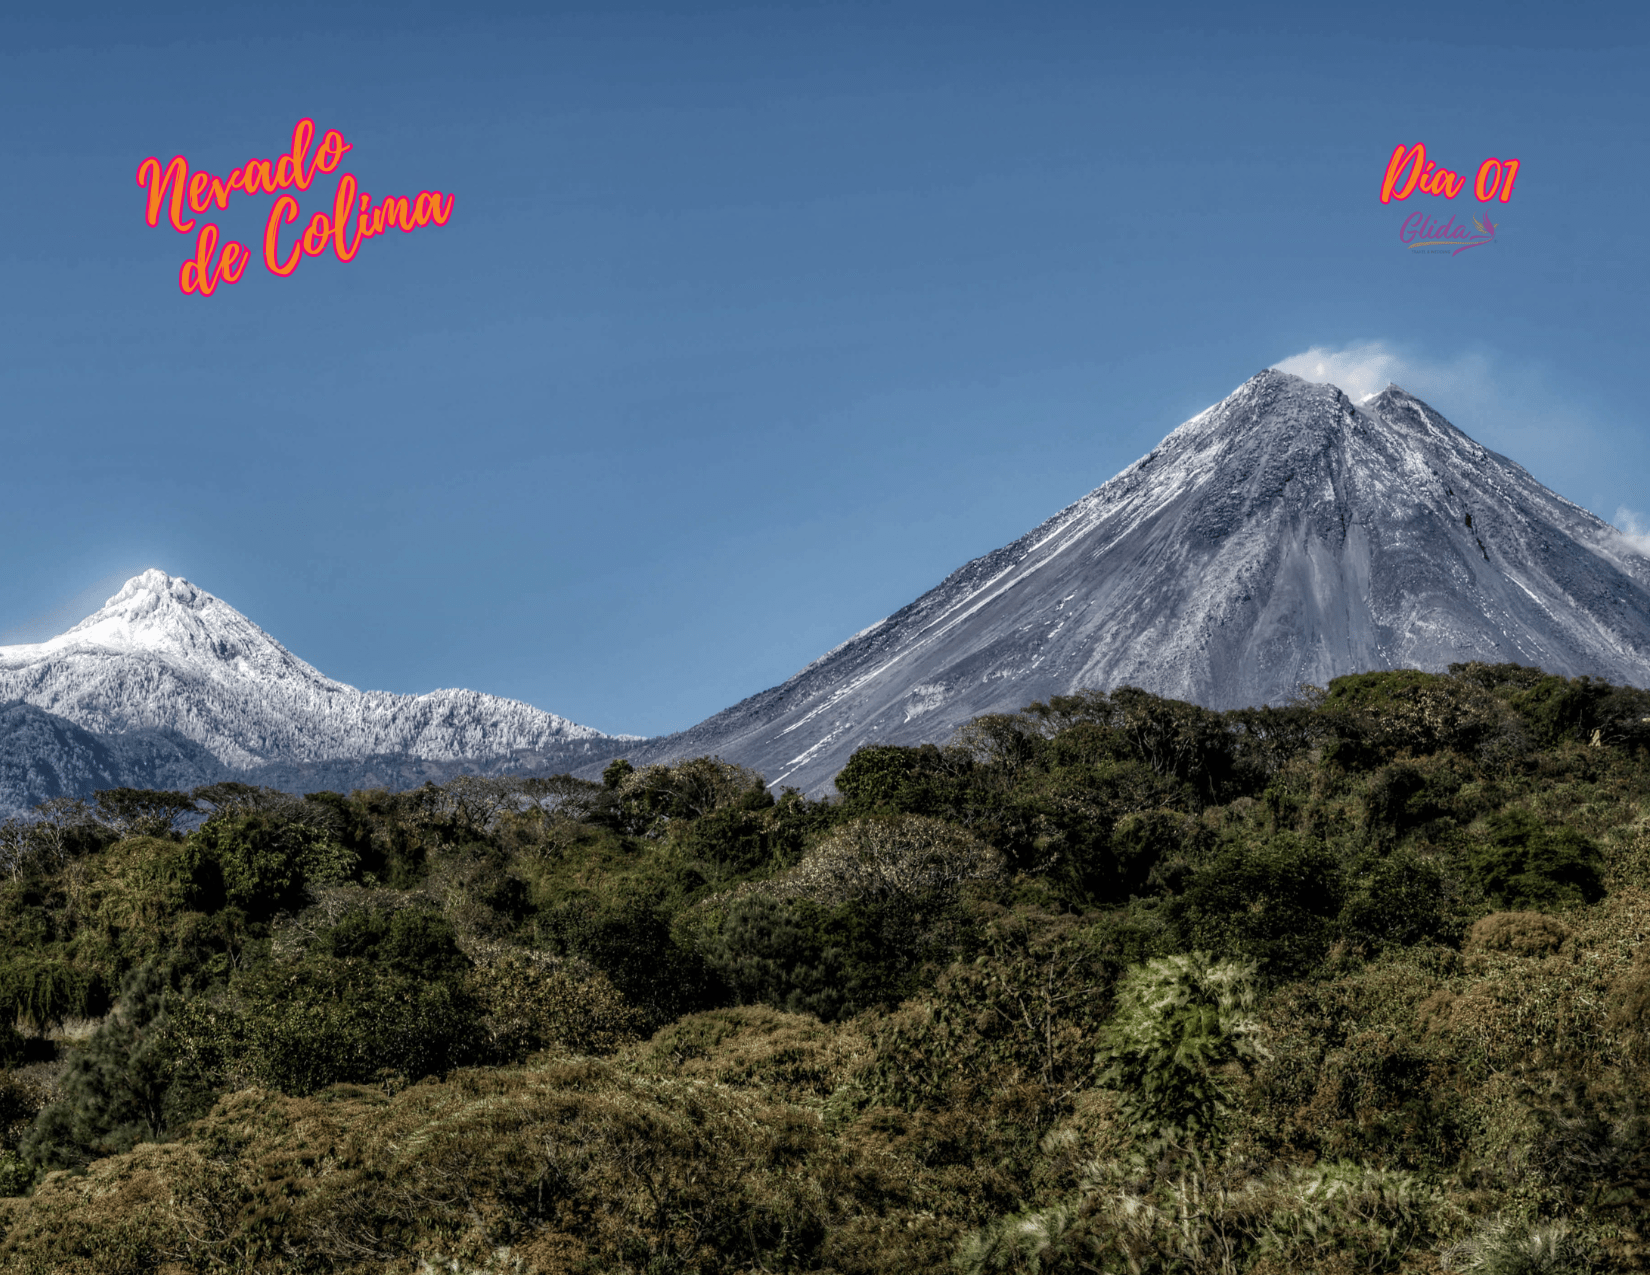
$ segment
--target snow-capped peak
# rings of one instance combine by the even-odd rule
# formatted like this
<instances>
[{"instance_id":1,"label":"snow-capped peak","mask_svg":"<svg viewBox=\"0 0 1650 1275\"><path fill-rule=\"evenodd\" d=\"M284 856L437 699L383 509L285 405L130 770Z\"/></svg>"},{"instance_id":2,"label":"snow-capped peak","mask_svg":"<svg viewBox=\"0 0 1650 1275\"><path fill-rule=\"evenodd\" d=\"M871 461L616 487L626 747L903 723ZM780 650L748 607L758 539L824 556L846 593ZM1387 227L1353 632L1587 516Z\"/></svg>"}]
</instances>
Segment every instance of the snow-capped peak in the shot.
<instances>
[{"instance_id":1,"label":"snow-capped peak","mask_svg":"<svg viewBox=\"0 0 1650 1275\"><path fill-rule=\"evenodd\" d=\"M224 601L186 580L152 568L129 580L98 612L46 642L0 647L0 701L23 700L97 734L115 734L144 729L170 730L199 744L231 768L397 753L444 763L495 757L522 751L564 750L570 742L612 738L521 702L464 690L438 690L420 696L364 691L326 677Z\"/></svg>"},{"instance_id":2,"label":"snow-capped peak","mask_svg":"<svg viewBox=\"0 0 1650 1275\"><path fill-rule=\"evenodd\" d=\"M130 579L101 609L62 634L36 644L0 648L0 668L15 667L60 654L146 655L186 663L214 680L301 677L338 689L350 689L327 678L286 650L279 642L222 600L182 578L151 568Z\"/></svg>"}]
</instances>

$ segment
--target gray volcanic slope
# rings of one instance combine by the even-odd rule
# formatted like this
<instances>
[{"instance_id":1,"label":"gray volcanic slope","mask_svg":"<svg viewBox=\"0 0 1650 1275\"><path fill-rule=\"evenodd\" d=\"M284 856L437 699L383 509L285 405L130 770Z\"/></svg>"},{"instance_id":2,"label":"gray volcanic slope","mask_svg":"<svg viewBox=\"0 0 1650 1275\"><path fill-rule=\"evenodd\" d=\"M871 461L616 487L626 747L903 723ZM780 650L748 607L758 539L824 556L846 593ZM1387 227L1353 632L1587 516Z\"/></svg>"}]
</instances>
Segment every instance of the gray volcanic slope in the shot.
<instances>
[{"instance_id":1,"label":"gray volcanic slope","mask_svg":"<svg viewBox=\"0 0 1650 1275\"><path fill-rule=\"evenodd\" d=\"M1131 685L1216 708L1282 702L1300 686L1356 671L1399 666L1438 670L1459 660L1511 661L1638 685L1650 683L1650 562L1605 522L1545 488L1519 466L1477 444L1427 405L1395 386L1356 405L1338 389L1268 369L1174 431L1152 452L1018 541L964 566L919 599L823 656L791 678L683 732L628 750L633 761L710 753L760 769L771 782L822 793L855 748L868 744L940 741L968 718L1078 689Z\"/></svg>"}]
</instances>

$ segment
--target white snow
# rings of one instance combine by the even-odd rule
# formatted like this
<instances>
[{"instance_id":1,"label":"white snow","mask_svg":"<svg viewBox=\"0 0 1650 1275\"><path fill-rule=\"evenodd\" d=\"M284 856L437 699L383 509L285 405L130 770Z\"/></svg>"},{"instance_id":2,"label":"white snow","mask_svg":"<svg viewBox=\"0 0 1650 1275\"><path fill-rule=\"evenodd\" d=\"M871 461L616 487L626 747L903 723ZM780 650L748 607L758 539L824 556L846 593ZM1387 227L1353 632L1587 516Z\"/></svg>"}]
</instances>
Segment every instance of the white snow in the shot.
<instances>
[{"instance_id":1,"label":"white snow","mask_svg":"<svg viewBox=\"0 0 1650 1275\"><path fill-rule=\"evenodd\" d=\"M316 761L398 752L433 761L467 760L609 737L528 704L466 690L442 689L419 696L363 691L324 676L226 603L187 581L153 568L132 579L94 615L46 642L0 647L0 701L23 700L95 733L116 734L139 728L168 728L201 745L226 765L243 769L269 761Z\"/></svg>"}]
</instances>

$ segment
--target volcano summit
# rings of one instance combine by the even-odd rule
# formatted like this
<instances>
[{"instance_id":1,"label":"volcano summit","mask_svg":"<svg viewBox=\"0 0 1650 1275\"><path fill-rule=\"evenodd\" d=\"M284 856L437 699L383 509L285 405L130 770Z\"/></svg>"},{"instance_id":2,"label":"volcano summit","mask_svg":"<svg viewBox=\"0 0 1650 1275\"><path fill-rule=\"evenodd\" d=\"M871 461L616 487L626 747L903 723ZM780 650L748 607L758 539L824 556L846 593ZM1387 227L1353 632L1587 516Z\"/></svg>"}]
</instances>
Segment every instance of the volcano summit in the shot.
<instances>
[{"instance_id":1,"label":"volcano summit","mask_svg":"<svg viewBox=\"0 0 1650 1275\"><path fill-rule=\"evenodd\" d=\"M1566 675L1592 674L1635 685L1650 683L1650 562L1605 522L1545 488L1517 464L1480 446L1428 405L1395 386L1356 404L1337 388L1268 369L1175 430L1152 452L1024 537L959 569L930 592L815 661L786 682L633 754L652 758L713 752L761 770L772 781L821 792L857 746L941 740L973 716L1088 687L1105 690L1126 684L1216 708L1283 702L1300 686L1359 671L1406 666L1439 671L1453 661L1519 662Z\"/></svg>"}]
</instances>

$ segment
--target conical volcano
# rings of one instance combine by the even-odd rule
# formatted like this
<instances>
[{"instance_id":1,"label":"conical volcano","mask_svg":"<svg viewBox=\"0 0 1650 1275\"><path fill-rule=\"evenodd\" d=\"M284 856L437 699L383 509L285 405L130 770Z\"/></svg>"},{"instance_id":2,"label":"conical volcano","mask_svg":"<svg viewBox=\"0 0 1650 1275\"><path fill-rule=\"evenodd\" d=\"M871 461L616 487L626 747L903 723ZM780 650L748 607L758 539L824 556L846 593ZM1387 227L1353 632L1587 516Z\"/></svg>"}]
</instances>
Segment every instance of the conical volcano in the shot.
<instances>
[{"instance_id":1,"label":"conical volcano","mask_svg":"<svg viewBox=\"0 0 1650 1275\"><path fill-rule=\"evenodd\" d=\"M1477 444L1432 408L1396 386L1357 404L1336 388L1268 369L1177 429L1148 455L1014 543L965 565L924 596L823 656L790 679L650 748L652 756L713 752L762 770L773 781L821 792L855 748L868 744L938 741L969 718L1075 690L1130 685L1216 708L1283 702L1301 686L1352 672L1397 667L1441 670L1454 661L1516 662L1638 685L1650 683L1650 563L1605 522L1547 489L1514 462Z\"/></svg>"}]
</instances>

